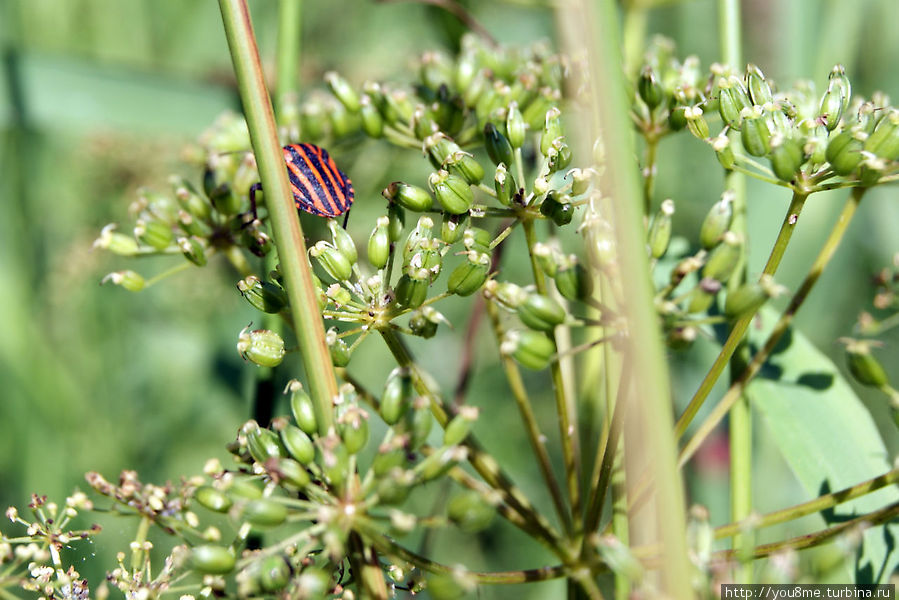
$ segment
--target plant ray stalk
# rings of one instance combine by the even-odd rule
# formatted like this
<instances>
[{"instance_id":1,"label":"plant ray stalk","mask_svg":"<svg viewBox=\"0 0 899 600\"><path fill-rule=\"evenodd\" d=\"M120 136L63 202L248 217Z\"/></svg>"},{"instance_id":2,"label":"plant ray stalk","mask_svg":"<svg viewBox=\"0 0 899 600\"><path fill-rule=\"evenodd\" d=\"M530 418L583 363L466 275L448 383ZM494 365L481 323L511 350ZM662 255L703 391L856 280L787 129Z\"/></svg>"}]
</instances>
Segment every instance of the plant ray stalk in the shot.
<instances>
[{"instance_id":1,"label":"plant ray stalk","mask_svg":"<svg viewBox=\"0 0 899 600\"><path fill-rule=\"evenodd\" d=\"M266 202L286 288L292 309L292 315L311 396L314 402L320 434L325 435L333 424L332 405L338 391L333 367L325 340L325 332L319 312L311 270L306 257L306 248L301 227L289 188L283 158L278 140L271 102L267 92L246 0L219 0L226 35L231 53L254 153L256 157L263 189L267 191Z\"/></svg>"}]
</instances>

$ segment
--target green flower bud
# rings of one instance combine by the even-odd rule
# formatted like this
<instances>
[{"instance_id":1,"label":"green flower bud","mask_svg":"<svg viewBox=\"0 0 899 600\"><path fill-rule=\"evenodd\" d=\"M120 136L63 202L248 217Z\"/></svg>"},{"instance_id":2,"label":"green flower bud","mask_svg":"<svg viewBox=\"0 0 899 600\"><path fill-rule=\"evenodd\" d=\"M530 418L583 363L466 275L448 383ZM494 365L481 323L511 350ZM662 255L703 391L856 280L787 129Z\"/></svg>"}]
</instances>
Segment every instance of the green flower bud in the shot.
<instances>
[{"instance_id":1,"label":"green flower bud","mask_svg":"<svg viewBox=\"0 0 899 600\"><path fill-rule=\"evenodd\" d=\"M408 274L404 274L400 279L396 287L396 299L398 304L403 307L410 308L416 308L422 305L427 298L429 283L429 278L412 278Z\"/></svg>"},{"instance_id":2,"label":"green flower bud","mask_svg":"<svg viewBox=\"0 0 899 600\"><path fill-rule=\"evenodd\" d=\"M445 211L454 214L461 214L466 212L470 209L474 199L472 191L468 183L459 176L450 174L445 171L441 170L429 176L429 184L438 200Z\"/></svg>"},{"instance_id":3,"label":"green flower bud","mask_svg":"<svg viewBox=\"0 0 899 600\"><path fill-rule=\"evenodd\" d=\"M403 250L403 256L404 264L408 264L411 260L414 254L421 249L424 242L431 239L433 224L432 218L424 214L418 221L415 228L407 237Z\"/></svg>"},{"instance_id":4,"label":"green flower bud","mask_svg":"<svg viewBox=\"0 0 899 600\"><path fill-rule=\"evenodd\" d=\"M751 64L747 66L746 76L748 92L753 104L761 105L774 101L772 89L770 84L765 78L762 72L756 65Z\"/></svg>"},{"instance_id":5,"label":"green flower bud","mask_svg":"<svg viewBox=\"0 0 899 600\"><path fill-rule=\"evenodd\" d=\"M424 139L424 146L428 153L431 162L434 167L441 170L450 156L463 149L451 139L442 133L439 132Z\"/></svg>"},{"instance_id":6,"label":"green flower bud","mask_svg":"<svg viewBox=\"0 0 899 600\"><path fill-rule=\"evenodd\" d=\"M705 249L710 249L717 245L720 241L725 232L729 230L733 217L733 210L732 206L733 196L733 192L727 192L724 193L719 201L714 204L705 217L702 223L699 237L700 245Z\"/></svg>"},{"instance_id":7,"label":"green flower bud","mask_svg":"<svg viewBox=\"0 0 899 600\"><path fill-rule=\"evenodd\" d=\"M885 116L881 118L874 130L865 141L864 145L864 149L880 158L890 161L899 160L899 110L894 109L890 109Z\"/></svg>"},{"instance_id":8,"label":"green flower bud","mask_svg":"<svg viewBox=\"0 0 899 600\"><path fill-rule=\"evenodd\" d=\"M346 449L349 454L357 454L368 442L369 436L368 413L357 407L352 407L342 414L338 421L338 425L341 438Z\"/></svg>"},{"instance_id":9,"label":"green flower bud","mask_svg":"<svg viewBox=\"0 0 899 600\"><path fill-rule=\"evenodd\" d=\"M459 412L447 425L444 432L443 446L453 446L462 443L469 433L473 422L477 419L479 411L477 407L469 406L464 406L460 408Z\"/></svg>"},{"instance_id":10,"label":"green flower bud","mask_svg":"<svg viewBox=\"0 0 899 600\"><path fill-rule=\"evenodd\" d=\"M433 480L443 476L453 467L467 457L467 449L456 446L439 449L422 461L416 466L415 471L420 474L421 479L425 482Z\"/></svg>"},{"instance_id":11,"label":"green flower bud","mask_svg":"<svg viewBox=\"0 0 899 600\"><path fill-rule=\"evenodd\" d=\"M131 270L124 270L113 272L107 275L102 279L101 283L105 283L109 281L129 291L136 292L141 290L145 287L146 281L141 275Z\"/></svg>"},{"instance_id":12,"label":"green flower bud","mask_svg":"<svg viewBox=\"0 0 899 600\"><path fill-rule=\"evenodd\" d=\"M445 164L450 171L458 175L471 185L476 185L480 183L484 176L484 168L475 160L471 154L460 150L449 156Z\"/></svg>"},{"instance_id":13,"label":"green flower bud","mask_svg":"<svg viewBox=\"0 0 899 600\"><path fill-rule=\"evenodd\" d=\"M221 513L226 513L233 504L231 499L223 492L211 486L201 486L195 491L194 496L198 503L210 510Z\"/></svg>"},{"instance_id":14,"label":"green flower bud","mask_svg":"<svg viewBox=\"0 0 899 600\"><path fill-rule=\"evenodd\" d=\"M532 292L517 308L517 313L523 324L534 330L550 332L558 325L564 322L566 314L564 308L553 298Z\"/></svg>"},{"instance_id":15,"label":"green flower bud","mask_svg":"<svg viewBox=\"0 0 899 600\"><path fill-rule=\"evenodd\" d=\"M455 82L457 90L464 91L471 85L480 67L476 52L463 50L456 59L455 72Z\"/></svg>"},{"instance_id":16,"label":"green flower bud","mask_svg":"<svg viewBox=\"0 0 899 600\"><path fill-rule=\"evenodd\" d=\"M467 253L467 260L455 268L448 278L447 288L450 293L462 296L468 296L478 291L487 279L491 261L490 256L485 253L472 250Z\"/></svg>"},{"instance_id":17,"label":"green flower bud","mask_svg":"<svg viewBox=\"0 0 899 600\"><path fill-rule=\"evenodd\" d=\"M153 219L138 219L134 229L134 235L140 242L159 250L164 250L170 246L174 240L174 234L170 226L160 221Z\"/></svg>"},{"instance_id":18,"label":"green flower bud","mask_svg":"<svg viewBox=\"0 0 899 600\"><path fill-rule=\"evenodd\" d=\"M233 571L236 563L236 558L232 550L225 547L213 545L202 545L191 548L190 559L192 567L201 573L216 575L224 575Z\"/></svg>"},{"instance_id":19,"label":"green flower bud","mask_svg":"<svg viewBox=\"0 0 899 600\"><path fill-rule=\"evenodd\" d=\"M687 125L686 111L688 107L684 106L677 106L670 110L668 118L668 125L671 130L676 132L684 129Z\"/></svg>"},{"instance_id":20,"label":"green flower bud","mask_svg":"<svg viewBox=\"0 0 899 600\"><path fill-rule=\"evenodd\" d=\"M464 111L464 103L460 97L451 95L448 89L445 85L441 85L438 89L436 102L431 105L433 116L437 130L441 130L451 135L456 135L462 128L465 123L466 114Z\"/></svg>"},{"instance_id":21,"label":"green flower bud","mask_svg":"<svg viewBox=\"0 0 899 600\"><path fill-rule=\"evenodd\" d=\"M738 234L729 231L724 234L721 242L711 250L702 272L704 277L715 279L722 282L726 282L731 276L738 264L742 251L742 240Z\"/></svg>"},{"instance_id":22,"label":"green flower bud","mask_svg":"<svg viewBox=\"0 0 899 600\"><path fill-rule=\"evenodd\" d=\"M740 120L740 115L743 105L739 103L736 94L732 91L733 83L729 80L723 77L718 80L719 99L718 109L724 123L729 126L739 130Z\"/></svg>"},{"instance_id":23,"label":"green flower bud","mask_svg":"<svg viewBox=\"0 0 899 600\"><path fill-rule=\"evenodd\" d=\"M721 289L722 285L720 281L710 278L703 278L690 294L687 310L688 313L702 313L708 310L714 300L717 293Z\"/></svg>"},{"instance_id":24,"label":"green flower bud","mask_svg":"<svg viewBox=\"0 0 899 600\"><path fill-rule=\"evenodd\" d=\"M441 226L441 240L447 244L453 244L461 240L470 221L469 214L459 215L455 215L444 213Z\"/></svg>"},{"instance_id":25,"label":"green flower bud","mask_svg":"<svg viewBox=\"0 0 899 600\"><path fill-rule=\"evenodd\" d=\"M268 330L256 330L250 331L246 327L240 334L237 346L238 351L244 360L248 360L260 366L273 367L281 363L285 353L283 339L275 332Z\"/></svg>"},{"instance_id":26,"label":"green flower bud","mask_svg":"<svg viewBox=\"0 0 899 600\"><path fill-rule=\"evenodd\" d=\"M512 356L516 361L526 368L534 370L542 370L548 366L556 350L553 341L541 332L530 330L510 331L506 333L500 349L503 354Z\"/></svg>"},{"instance_id":27,"label":"green flower bud","mask_svg":"<svg viewBox=\"0 0 899 600\"><path fill-rule=\"evenodd\" d=\"M131 256L137 254L139 249L137 241L132 237L115 232L116 224L108 224L101 231L100 237L92 243L94 248L100 248L121 256Z\"/></svg>"},{"instance_id":28,"label":"green flower bud","mask_svg":"<svg viewBox=\"0 0 899 600\"><path fill-rule=\"evenodd\" d=\"M430 596L436 600L456 600L464 597L472 592L477 586L467 578L465 572L459 572L428 574L426 588Z\"/></svg>"},{"instance_id":29,"label":"green flower bud","mask_svg":"<svg viewBox=\"0 0 899 600\"><path fill-rule=\"evenodd\" d=\"M262 497L261 481L244 478L232 477L227 480L228 484L226 491L229 496L233 498L236 497L241 500L252 499L257 499Z\"/></svg>"},{"instance_id":30,"label":"green flower bud","mask_svg":"<svg viewBox=\"0 0 899 600\"><path fill-rule=\"evenodd\" d=\"M346 137L355 133L361 128L361 118L357 112L349 112L342 103L336 102L330 102L327 111L328 120L330 124L333 137L338 138Z\"/></svg>"},{"instance_id":31,"label":"green flower bud","mask_svg":"<svg viewBox=\"0 0 899 600\"><path fill-rule=\"evenodd\" d=\"M741 114L743 121L741 132L741 137L742 143L747 152L754 156L766 156L770 150L770 141L771 133L769 129L767 121L763 116L762 108L758 106L754 106L751 108L744 109Z\"/></svg>"},{"instance_id":32,"label":"green flower bud","mask_svg":"<svg viewBox=\"0 0 899 600\"><path fill-rule=\"evenodd\" d=\"M203 221L195 219L192 215L183 210L179 210L177 219L179 226L183 232L190 236L203 237L209 237L212 233L212 229L208 224Z\"/></svg>"},{"instance_id":33,"label":"green flower bud","mask_svg":"<svg viewBox=\"0 0 899 600\"><path fill-rule=\"evenodd\" d=\"M411 409L406 414L407 428L410 436L409 441L409 448L414 451L417 450L426 442L432 428L434 420L430 408L430 401L425 397L420 397L415 400Z\"/></svg>"},{"instance_id":34,"label":"green flower bud","mask_svg":"<svg viewBox=\"0 0 899 600\"><path fill-rule=\"evenodd\" d=\"M481 493L473 490L466 490L455 495L449 502L447 506L447 513L450 520L466 533L474 533L486 529L492 521L496 511L494 507L484 499Z\"/></svg>"},{"instance_id":35,"label":"green flower bud","mask_svg":"<svg viewBox=\"0 0 899 600\"><path fill-rule=\"evenodd\" d=\"M558 108L554 107L546 112L543 131L540 146L541 153L546 156L553 142L564 135L562 130L561 119L561 112Z\"/></svg>"},{"instance_id":36,"label":"green flower bud","mask_svg":"<svg viewBox=\"0 0 899 600\"><path fill-rule=\"evenodd\" d=\"M340 489L346 479L349 463L349 454L345 446L340 439L335 435L331 435L320 439L316 449L317 451L316 462L321 468L323 474L328 482L333 486Z\"/></svg>"},{"instance_id":37,"label":"green flower bud","mask_svg":"<svg viewBox=\"0 0 899 600\"><path fill-rule=\"evenodd\" d=\"M399 422L406 412L414 392L411 376L409 370L405 368L397 368L392 371L387 380L378 411L387 425L394 425Z\"/></svg>"},{"instance_id":38,"label":"green flower bud","mask_svg":"<svg viewBox=\"0 0 899 600\"><path fill-rule=\"evenodd\" d=\"M256 527L273 527L282 524L287 518L288 511L286 506L269 498L261 498L248 501L243 507L241 513L241 517L247 522Z\"/></svg>"},{"instance_id":39,"label":"green flower bud","mask_svg":"<svg viewBox=\"0 0 899 600\"><path fill-rule=\"evenodd\" d=\"M495 177L495 189L498 201L505 206L510 206L514 197L518 191L514 178L511 173L508 172L505 164L501 163L497 166Z\"/></svg>"},{"instance_id":40,"label":"green flower bud","mask_svg":"<svg viewBox=\"0 0 899 600\"><path fill-rule=\"evenodd\" d=\"M835 173L846 177L857 169L863 158L862 152L867 135L859 129L853 128L843 131L831 138L827 145L825 157Z\"/></svg>"},{"instance_id":41,"label":"green flower bud","mask_svg":"<svg viewBox=\"0 0 899 600\"><path fill-rule=\"evenodd\" d=\"M300 463L290 458L282 458L277 460L274 468L269 468L270 475L279 482L283 482L296 489L302 489L309 485L311 481L310 475Z\"/></svg>"},{"instance_id":42,"label":"green flower bud","mask_svg":"<svg viewBox=\"0 0 899 600\"><path fill-rule=\"evenodd\" d=\"M182 209L196 219L200 220L204 220L208 219L211 213L211 205L191 188L187 183L177 185L175 189L175 197Z\"/></svg>"},{"instance_id":43,"label":"green flower bud","mask_svg":"<svg viewBox=\"0 0 899 600\"><path fill-rule=\"evenodd\" d=\"M438 89L443 84L451 83L455 79L453 69L453 65L447 56L438 52L427 52L422 55L420 70L420 76L423 83L428 87L434 90Z\"/></svg>"},{"instance_id":44,"label":"green flower bud","mask_svg":"<svg viewBox=\"0 0 899 600\"><path fill-rule=\"evenodd\" d=\"M430 194L424 189L401 182L394 182L382 191L382 195L389 200L398 204L404 208L416 212L424 212L432 209L433 200Z\"/></svg>"},{"instance_id":45,"label":"green flower bud","mask_svg":"<svg viewBox=\"0 0 899 600\"><path fill-rule=\"evenodd\" d=\"M874 344L870 341L852 340L843 340L846 344L847 366L854 379L863 385L878 388L889 385L889 379L885 370L879 361L871 354L871 349Z\"/></svg>"},{"instance_id":46,"label":"green flower bud","mask_svg":"<svg viewBox=\"0 0 899 600\"><path fill-rule=\"evenodd\" d=\"M664 98L664 91L650 65L645 65L641 71L637 81L637 90L640 97L651 110L658 106Z\"/></svg>"},{"instance_id":47,"label":"green flower bud","mask_svg":"<svg viewBox=\"0 0 899 600\"><path fill-rule=\"evenodd\" d=\"M651 257L657 259L662 257L667 250L671 238L672 226L672 218L675 208L674 202L671 199L667 199L662 202L658 211L656 214L650 227L648 238L650 253Z\"/></svg>"},{"instance_id":48,"label":"green flower bud","mask_svg":"<svg viewBox=\"0 0 899 600\"><path fill-rule=\"evenodd\" d=\"M383 269L388 263L390 251L389 218L385 216L378 218L377 223L368 241L368 261L377 269Z\"/></svg>"},{"instance_id":49,"label":"green flower bud","mask_svg":"<svg viewBox=\"0 0 899 600\"><path fill-rule=\"evenodd\" d=\"M303 388L299 381L295 380L291 380L288 384L286 390L291 393L290 404L292 413L300 429L308 435L312 435L317 433L317 421L314 406L310 396Z\"/></svg>"},{"instance_id":50,"label":"green flower bud","mask_svg":"<svg viewBox=\"0 0 899 600\"><path fill-rule=\"evenodd\" d=\"M865 156L860 166L859 175L859 180L863 186L872 186L878 183L880 178L884 176L889 165L885 159L870 154Z\"/></svg>"},{"instance_id":51,"label":"green flower bud","mask_svg":"<svg viewBox=\"0 0 899 600\"><path fill-rule=\"evenodd\" d=\"M732 319L736 319L755 314L767 300L778 295L782 289L775 284L769 275L763 275L759 282L746 283L733 292L728 294L725 303L725 315Z\"/></svg>"},{"instance_id":52,"label":"green flower bud","mask_svg":"<svg viewBox=\"0 0 899 600\"><path fill-rule=\"evenodd\" d=\"M559 138L552 143L547 153L548 162L547 167L551 174L564 169L571 164L572 154L570 148L563 138Z\"/></svg>"},{"instance_id":53,"label":"green flower bud","mask_svg":"<svg viewBox=\"0 0 899 600\"><path fill-rule=\"evenodd\" d=\"M492 91L490 87L490 80L485 69L480 69L473 77L469 85L460 88L462 95L462 99L466 107L473 108L477 106L482 98L488 90Z\"/></svg>"},{"instance_id":54,"label":"green flower bud","mask_svg":"<svg viewBox=\"0 0 899 600\"><path fill-rule=\"evenodd\" d=\"M337 281L347 281L353 276L352 263L336 247L329 243L323 240L318 242L309 250L309 254L313 257L331 278Z\"/></svg>"},{"instance_id":55,"label":"green flower bud","mask_svg":"<svg viewBox=\"0 0 899 600\"><path fill-rule=\"evenodd\" d=\"M518 306L526 300L528 293L516 284L509 282L504 282L500 283L495 280L489 280L486 284L485 289L487 297L495 299L509 309L516 310Z\"/></svg>"},{"instance_id":56,"label":"green flower bud","mask_svg":"<svg viewBox=\"0 0 899 600\"><path fill-rule=\"evenodd\" d=\"M405 261L403 266L405 273L414 279L427 279L429 283L433 283L439 274L442 267L442 255L440 251L441 241L431 238L427 238L420 242L418 251L414 253Z\"/></svg>"},{"instance_id":57,"label":"green flower bud","mask_svg":"<svg viewBox=\"0 0 899 600\"><path fill-rule=\"evenodd\" d=\"M279 286L273 283L266 281L262 281L257 277L252 275L238 282L237 287L243 297L253 306L259 310L266 313L275 314L286 308L288 304L288 299L285 291Z\"/></svg>"},{"instance_id":58,"label":"green flower bud","mask_svg":"<svg viewBox=\"0 0 899 600\"><path fill-rule=\"evenodd\" d=\"M348 346L342 338L337 337L337 330L331 329L326 334L326 342L328 346L332 362L337 367L346 367L350 360L351 354Z\"/></svg>"},{"instance_id":59,"label":"green flower bud","mask_svg":"<svg viewBox=\"0 0 899 600\"><path fill-rule=\"evenodd\" d=\"M360 101L360 107L363 131L370 137L375 138L380 138L383 134L383 118L371 99L368 95L363 95Z\"/></svg>"},{"instance_id":60,"label":"green flower bud","mask_svg":"<svg viewBox=\"0 0 899 600\"><path fill-rule=\"evenodd\" d=\"M358 112L361 107L360 97L347 80L342 77L335 72L331 71L326 73L324 77L334 95L343 105L348 110L352 112Z\"/></svg>"},{"instance_id":61,"label":"green flower bud","mask_svg":"<svg viewBox=\"0 0 899 600\"><path fill-rule=\"evenodd\" d=\"M335 219L329 219L327 223L332 236L333 245L338 249L351 264L355 264L358 258L358 254L355 243L349 233L342 227L338 223Z\"/></svg>"},{"instance_id":62,"label":"green flower bud","mask_svg":"<svg viewBox=\"0 0 899 600\"><path fill-rule=\"evenodd\" d=\"M379 478L384 476L394 469L400 469L405 466L407 460L406 451L401 444L397 447L393 442L401 441L402 437L393 437L390 442L383 443L380 447L372 462L372 470Z\"/></svg>"},{"instance_id":63,"label":"green flower bud","mask_svg":"<svg viewBox=\"0 0 899 600\"><path fill-rule=\"evenodd\" d=\"M707 140L712 147L720 164L727 170L732 170L736 162L734 153L730 143L730 139L725 135L720 135Z\"/></svg>"},{"instance_id":64,"label":"green flower bud","mask_svg":"<svg viewBox=\"0 0 899 600\"><path fill-rule=\"evenodd\" d=\"M484 253L490 253L493 240L491 233L483 228L473 227L468 227L463 234L463 246L469 251L473 250Z\"/></svg>"},{"instance_id":65,"label":"green flower bud","mask_svg":"<svg viewBox=\"0 0 899 600\"><path fill-rule=\"evenodd\" d=\"M284 588L290 580L291 572L290 566L285 560L283 556L269 556L260 561L257 581L259 586L263 591L270 592L276 592Z\"/></svg>"},{"instance_id":66,"label":"green flower bud","mask_svg":"<svg viewBox=\"0 0 899 600\"><path fill-rule=\"evenodd\" d=\"M566 263L566 264L558 269L554 277L557 289L562 296L570 300L585 301L591 297L593 289L593 282L586 268L581 264L572 255Z\"/></svg>"},{"instance_id":67,"label":"green flower bud","mask_svg":"<svg viewBox=\"0 0 899 600\"><path fill-rule=\"evenodd\" d=\"M484 128L485 145L488 155L493 163L497 165L501 164L511 165L514 160L514 155L512 146L508 139L495 127L493 123L488 122Z\"/></svg>"},{"instance_id":68,"label":"green flower bud","mask_svg":"<svg viewBox=\"0 0 899 600\"><path fill-rule=\"evenodd\" d=\"M390 220L388 231L391 242L395 242L399 240L403 230L405 222L405 211L400 205L393 203L388 203L388 213L387 215Z\"/></svg>"},{"instance_id":69,"label":"green flower bud","mask_svg":"<svg viewBox=\"0 0 899 600\"><path fill-rule=\"evenodd\" d=\"M424 140L439 132L439 127L430 114L426 110L424 106L418 106L413 113L413 118L412 127L416 138Z\"/></svg>"},{"instance_id":70,"label":"green flower bud","mask_svg":"<svg viewBox=\"0 0 899 600\"><path fill-rule=\"evenodd\" d=\"M327 306L328 302L328 299L326 295L321 282L319 278L313 273L312 276L313 285L317 296L317 302L320 310L324 310Z\"/></svg>"},{"instance_id":71,"label":"green flower bud","mask_svg":"<svg viewBox=\"0 0 899 600\"><path fill-rule=\"evenodd\" d=\"M520 110L517 102L514 101L509 104L506 120L506 130L508 134L508 140L513 148L521 148L525 142L527 125Z\"/></svg>"},{"instance_id":72,"label":"green flower bud","mask_svg":"<svg viewBox=\"0 0 899 600\"><path fill-rule=\"evenodd\" d=\"M695 137L701 140L707 139L710 134L709 126L703 115L703 110L699 105L685 107L684 116L687 121L687 127L690 132Z\"/></svg>"},{"instance_id":73,"label":"green flower bud","mask_svg":"<svg viewBox=\"0 0 899 600\"><path fill-rule=\"evenodd\" d=\"M409 328L413 334L427 339L433 337L436 333L440 321L444 320L440 314L431 307L425 307L415 311L410 315Z\"/></svg>"},{"instance_id":74,"label":"green flower bud","mask_svg":"<svg viewBox=\"0 0 899 600\"><path fill-rule=\"evenodd\" d=\"M269 429L260 427L255 421L248 421L242 429L247 439L247 446L251 456L258 463L263 464L271 458L277 458L287 456L286 450L282 445L276 434Z\"/></svg>"},{"instance_id":75,"label":"green flower bud","mask_svg":"<svg viewBox=\"0 0 899 600\"><path fill-rule=\"evenodd\" d=\"M851 92L851 87L842 65L836 65L831 72L828 79L828 86L822 98L818 114L818 120L829 131L836 129L842 117L844 110L849 104Z\"/></svg>"},{"instance_id":76,"label":"green flower bud","mask_svg":"<svg viewBox=\"0 0 899 600\"><path fill-rule=\"evenodd\" d=\"M802 148L799 142L793 138L785 137L778 133L771 138L771 148L770 159L773 171L778 178L786 182L790 182L794 179L805 159Z\"/></svg>"},{"instance_id":77,"label":"green flower bud","mask_svg":"<svg viewBox=\"0 0 899 600\"><path fill-rule=\"evenodd\" d=\"M592 169L588 169L584 170L576 168L571 170L567 173L572 177L571 194L574 196L579 196L586 193L589 190L592 179Z\"/></svg>"},{"instance_id":78,"label":"green flower bud","mask_svg":"<svg viewBox=\"0 0 899 600\"><path fill-rule=\"evenodd\" d=\"M310 436L297 426L287 424L280 430L280 438L283 445L291 457L303 465L310 465L314 459L315 455L315 447Z\"/></svg>"}]
</instances>

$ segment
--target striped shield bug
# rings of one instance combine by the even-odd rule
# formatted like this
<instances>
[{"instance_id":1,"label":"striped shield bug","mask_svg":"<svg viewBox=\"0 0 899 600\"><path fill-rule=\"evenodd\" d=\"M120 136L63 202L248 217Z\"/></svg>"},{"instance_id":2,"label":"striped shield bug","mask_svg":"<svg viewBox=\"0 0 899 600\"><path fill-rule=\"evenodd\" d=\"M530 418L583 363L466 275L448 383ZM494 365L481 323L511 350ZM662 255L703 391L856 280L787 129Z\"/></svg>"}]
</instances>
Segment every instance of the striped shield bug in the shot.
<instances>
[{"instance_id":1,"label":"striped shield bug","mask_svg":"<svg viewBox=\"0 0 899 600\"><path fill-rule=\"evenodd\" d=\"M286 164L290 187L297 209L314 215L326 217L336 217L349 211L354 199L354 190L351 180L337 166L326 150L320 147L306 143L285 145L282 150ZM261 188L261 184L257 183L250 188L251 211L254 217L256 213L255 192Z\"/></svg>"}]
</instances>

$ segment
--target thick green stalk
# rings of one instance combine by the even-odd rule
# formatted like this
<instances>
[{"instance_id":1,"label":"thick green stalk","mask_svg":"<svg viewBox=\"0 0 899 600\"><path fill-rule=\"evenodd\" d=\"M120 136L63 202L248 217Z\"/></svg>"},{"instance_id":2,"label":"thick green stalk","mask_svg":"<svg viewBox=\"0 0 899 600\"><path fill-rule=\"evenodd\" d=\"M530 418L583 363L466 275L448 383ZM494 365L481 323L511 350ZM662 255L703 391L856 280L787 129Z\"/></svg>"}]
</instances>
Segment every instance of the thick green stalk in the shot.
<instances>
[{"instance_id":1,"label":"thick green stalk","mask_svg":"<svg viewBox=\"0 0 899 600\"><path fill-rule=\"evenodd\" d=\"M278 17L278 31L276 61L276 84L275 103L276 111L279 116L284 115L286 101L298 92L299 65L301 52L301 26L302 0L279 0Z\"/></svg>"},{"instance_id":2,"label":"thick green stalk","mask_svg":"<svg viewBox=\"0 0 899 600\"><path fill-rule=\"evenodd\" d=\"M750 380L760 369L792 322L795 314L808 295L836 251L867 188L854 188L827 239L803 282L769 336L762 349L758 351L744 371L741 373L680 453L678 465L683 466L713 429L724 417L740 396Z\"/></svg>"},{"instance_id":3,"label":"thick green stalk","mask_svg":"<svg viewBox=\"0 0 899 600\"><path fill-rule=\"evenodd\" d=\"M585 134L576 139L578 154L583 157L590 156L594 140L601 139L605 157L600 185L602 196L612 199L617 262L620 280L615 282L623 291L622 311L626 318L628 334L623 344L624 361L629 362L633 378L626 384L633 395L628 400L630 417L624 424L624 455L628 475L637 475L648 467L654 487L649 509L630 515L631 544L661 542L663 551L659 592L674 600L692 598L686 536L684 500L680 475L675 467L676 449L670 414L671 393L661 334L659 330L646 249L638 169L632 160L635 150L623 71L616 5L612 0L576 0L557 12L562 30L560 37L572 53L588 48L587 69L592 86L587 120L579 129ZM593 228L588 227L585 233L589 244L594 237Z\"/></svg>"},{"instance_id":4,"label":"thick green stalk","mask_svg":"<svg viewBox=\"0 0 899 600\"><path fill-rule=\"evenodd\" d=\"M749 315L742 318L735 323L722 349L685 410L675 425L675 434L678 438L682 436L700 408L730 360L743 337L754 315ZM773 275L776 271L784 254L806 199L807 195L794 192L779 233L763 271L767 275Z\"/></svg>"},{"instance_id":5,"label":"thick green stalk","mask_svg":"<svg viewBox=\"0 0 899 600\"><path fill-rule=\"evenodd\" d=\"M292 317L311 396L315 405L320 434L325 435L332 426L333 399L337 396L337 384L320 314L300 222L297 216L277 135L271 102L267 92L246 0L219 0L226 35L231 53L254 153L256 158L263 189L267 191L265 199L270 218L274 241L278 251L285 287L290 301Z\"/></svg>"}]
</instances>

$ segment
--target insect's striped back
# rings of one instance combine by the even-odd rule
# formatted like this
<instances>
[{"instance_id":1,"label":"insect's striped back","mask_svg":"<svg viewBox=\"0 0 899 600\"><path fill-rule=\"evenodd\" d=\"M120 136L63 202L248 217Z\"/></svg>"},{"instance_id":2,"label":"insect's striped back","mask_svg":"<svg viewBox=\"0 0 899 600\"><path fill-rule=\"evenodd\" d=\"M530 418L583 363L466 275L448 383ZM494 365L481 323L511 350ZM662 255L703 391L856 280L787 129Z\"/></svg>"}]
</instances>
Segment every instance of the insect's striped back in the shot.
<instances>
[{"instance_id":1,"label":"insect's striped back","mask_svg":"<svg viewBox=\"0 0 899 600\"><path fill-rule=\"evenodd\" d=\"M354 199L354 190L350 180L337 166L334 161L324 149L314 145L304 143L285 146L283 152L287 167L290 184L297 208L306 212L320 216L333 217L343 214L350 208Z\"/></svg>"}]
</instances>

